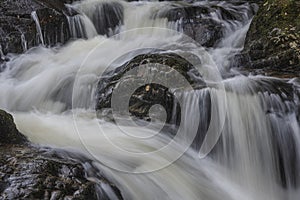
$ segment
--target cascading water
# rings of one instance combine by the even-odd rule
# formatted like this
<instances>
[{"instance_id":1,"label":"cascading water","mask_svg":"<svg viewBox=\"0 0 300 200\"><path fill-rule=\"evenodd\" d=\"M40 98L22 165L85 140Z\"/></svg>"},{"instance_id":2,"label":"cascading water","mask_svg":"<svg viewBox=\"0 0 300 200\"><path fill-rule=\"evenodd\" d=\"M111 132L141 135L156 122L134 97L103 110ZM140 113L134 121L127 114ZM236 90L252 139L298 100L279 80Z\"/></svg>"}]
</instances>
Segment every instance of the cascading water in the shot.
<instances>
[{"instance_id":1,"label":"cascading water","mask_svg":"<svg viewBox=\"0 0 300 200\"><path fill-rule=\"evenodd\" d=\"M297 200L300 195L299 183L300 157L299 97L300 88L298 79L284 80L259 76L244 76L228 69L230 58L241 49L252 17L250 4L233 4L222 2L197 2L194 6L218 7L234 13L237 19L229 19L221 15L219 9L201 16L223 23L222 39L204 53L197 44L185 39L183 35L166 29L183 31L184 18L169 23L162 13L166 12L174 7L191 6L187 3L155 2L133 2L89 0L70 5L82 14L68 18L73 38L88 38L74 41L60 48L47 49L43 47L34 48L21 55L13 57L6 65L4 71L0 73L0 107L13 113L19 130L33 142L40 144L82 153L93 160L93 165L101 170L107 178L119 187L125 199L190 199L219 200L223 199L246 200L284 199ZM156 124L147 128L138 126L126 126L126 119L123 125L97 118L93 110L95 106L96 87L101 75L112 62L118 67L130 60L141 52L137 50L147 48L163 49L169 52L177 53L188 52L200 57L201 65L197 69L201 72L208 87L194 91L176 91L178 99L183 102L181 106L182 120L181 137L173 143L170 135L161 133L145 140L127 136L123 131L135 136L150 136L156 134ZM201 159L201 145L208 129L216 136L220 136L211 152L206 157ZM185 149L186 141L193 141L192 148ZM110 190L106 189L108 196L112 199L117 198ZM158 151L169 143L170 149ZM145 156L137 156L131 152L145 153ZM193 127L199 125L194 138ZM118 33L122 33L113 37L107 37ZM109 21L111 15L113 20Z\"/></svg>"},{"instance_id":2,"label":"cascading water","mask_svg":"<svg viewBox=\"0 0 300 200\"><path fill-rule=\"evenodd\" d=\"M44 40L43 35L40 24L39 19L36 12L34 12L36 11L32 12L31 17L32 15L32 18L36 24L36 27L39 39L42 45L46 45L45 44Z\"/></svg>"}]
</instances>

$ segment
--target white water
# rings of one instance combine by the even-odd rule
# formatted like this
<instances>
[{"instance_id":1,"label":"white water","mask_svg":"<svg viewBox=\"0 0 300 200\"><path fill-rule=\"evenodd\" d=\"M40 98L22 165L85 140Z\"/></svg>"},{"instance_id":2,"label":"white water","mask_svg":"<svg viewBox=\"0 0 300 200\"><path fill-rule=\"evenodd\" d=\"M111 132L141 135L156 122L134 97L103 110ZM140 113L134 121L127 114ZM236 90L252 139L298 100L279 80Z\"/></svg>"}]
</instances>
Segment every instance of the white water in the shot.
<instances>
[{"instance_id":1,"label":"white water","mask_svg":"<svg viewBox=\"0 0 300 200\"><path fill-rule=\"evenodd\" d=\"M94 164L105 174L107 178L119 187L125 199L159 199L248 200L283 199L298 200L300 193L299 188L294 188L288 180L286 189L282 187L278 180L278 156L272 140L274 132L279 135L288 134L295 143L295 159L300 157L299 124L296 119L295 108L290 102L284 101L277 95L256 91L255 87L263 77L245 77L241 75L222 81L215 75L216 69L206 54L201 53L196 45L185 40L182 35L164 29L167 28L179 29L176 23L168 23L166 19L151 19L152 14L162 8L167 9L171 3L130 3L120 2L124 7L124 24L120 31L129 31L114 38L96 36L96 30L86 14L79 18L83 26L75 26L76 18L72 23L74 37L85 35L89 40L77 40L59 49L48 49L41 47L29 50L26 54L14 58L8 63L5 71L0 74L0 108L13 112L18 129L34 143L83 153L94 160ZM189 149L179 160L173 161L184 150L183 143L172 143L170 151L158 151L154 154L149 154L167 145L172 139L162 133L146 141L129 137L120 130L124 128L132 135L154 135L154 130L141 127L122 127L102 119L97 119L93 110L96 85L100 75L115 59L126 54L119 66L134 57L137 53L127 53L141 48L175 49L182 49L194 53L205 61L199 70L208 71L207 82L221 81L227 92L225 98L221 89L207 88L197 92L198 96L187 93L182 94L186 114L185 124L195 125L193 118L196 114L195 105L200 105L200 108L209 106L201 98L209 93L216 108L211 115L219 115L220 120L212 121L210 125L216 129L223 128L220 143L212 154L204 159L200 159L198 149ZM249 24L246 18L244 24L235 22L236 26L228 26L226 35L217 48L209 51L221 72L225 71L229 56L241 48ZM74 6L87 13L92 5L99 2L94 0ZM288 141L281 137L282 143L287 143L284 153L288 154ZM278 117L274 111L267 115L267 110L277 110L283 117ZM209 113L201 113L203 117L209 118ZM145 154L136 157L132 152ZM227 120L222 124L222 115ZM189 138L188 128L185 134ZM222 112L224 106L227 113ZM218 20L218 15L212 16ZM119 148L127 150L121 152ZM122 169L124 172L114 169Z\"/></svg>"}]
</instances>

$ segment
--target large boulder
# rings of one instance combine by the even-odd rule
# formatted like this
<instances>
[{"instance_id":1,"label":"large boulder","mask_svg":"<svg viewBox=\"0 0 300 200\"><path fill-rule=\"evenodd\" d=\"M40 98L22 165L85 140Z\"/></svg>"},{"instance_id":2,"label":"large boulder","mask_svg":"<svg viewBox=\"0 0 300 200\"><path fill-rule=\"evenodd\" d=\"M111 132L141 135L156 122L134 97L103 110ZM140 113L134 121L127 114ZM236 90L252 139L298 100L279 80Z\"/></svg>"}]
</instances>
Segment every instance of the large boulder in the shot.
<instances>
[{"instance_id":1,"label":"large boulder","mask_svg":"<svg viewBox=\"0 0 300 200\"><path fill-rule=\"evenodd\" d=\"M300 6L300 2L296 0L285 1L281 0L265 0L259 4L259 9L257 14L254 18L247 36L244 51L239 57L239 65L254 71L268 75L291 77L300 76L300 16L299 12Z\"/></svg>"},{"instance_id":2,"label":"large boulder","mask_svg":"<svg viewBox=\"0 0 300 200\"><path fill-rule=\"evenodd\" d=\"M165 81L166 81L172 84L175 78L179 84L180 79L169 75L169 71L175 70L181 74L190 84L193 88L204 88L206 85L202 79L201 75L189 61L178 55L173 53L150 53L139 55L135 57L121 66L113 70L108 69L103 75L99 81L97 91L97 99L96 110L102 110L107 108L111 108L111 104L112 92L121 85L118 83L122 77L122 86L127 85L132 85L136 84L137 79L125 73L131 70L137 68L142 65L146 65L148 72L142 72L137 71L136 77L146 74L147 77L164 77ZM175 108L179 106L171 90L165 86L155 83L151 83L150 79L150 83L137 88L136 89L130 98L129 105L129 111L132 115L149 121L149 110L154 105L159 104L165 108L167 116L167 122L175 121L180 118L180 113L173 113L181 110ZM154 64L160 64L171 68L163 69L163 70ZM154 74L147 74L149 72ZM173 119L175 115L176 119Z\"/></svg>"}]
</instances>

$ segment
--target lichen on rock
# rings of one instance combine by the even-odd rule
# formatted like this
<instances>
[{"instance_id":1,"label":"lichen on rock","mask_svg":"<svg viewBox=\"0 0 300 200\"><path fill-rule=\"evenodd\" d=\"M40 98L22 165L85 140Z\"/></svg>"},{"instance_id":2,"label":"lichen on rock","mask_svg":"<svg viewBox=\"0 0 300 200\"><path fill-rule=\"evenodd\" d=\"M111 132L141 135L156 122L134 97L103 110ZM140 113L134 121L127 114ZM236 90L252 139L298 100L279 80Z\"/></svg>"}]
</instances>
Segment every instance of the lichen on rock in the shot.
<instances>
[{"instance_id":1,"label":"lichen on rock","mask_svg":"<svg viewBox=\"0 0 300 200\"><path fill-rule=\"evenodd\" d=\"M257 14L253 20L246 38L245 48L243 54L246 58L243 59L242 66L254 70L259 69L267 75L284 76L292 77L300 75L300 12L299 14L300 6L300 2L295 0L266 0L259 4L259 9Z\"/></svg>"}]
</instances>

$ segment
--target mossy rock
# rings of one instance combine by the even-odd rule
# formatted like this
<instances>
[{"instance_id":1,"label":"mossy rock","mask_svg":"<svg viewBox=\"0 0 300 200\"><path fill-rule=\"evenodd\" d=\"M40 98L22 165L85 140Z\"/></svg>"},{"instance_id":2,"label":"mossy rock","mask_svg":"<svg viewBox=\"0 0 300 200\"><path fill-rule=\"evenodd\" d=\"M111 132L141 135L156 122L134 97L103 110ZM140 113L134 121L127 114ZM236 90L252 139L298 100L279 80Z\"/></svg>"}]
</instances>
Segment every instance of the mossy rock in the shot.
<instances>
[{"instance_id":1,"label":"mossy rock","mask_svg":"<svg viewBox=\"0 0 300 200\"><path fill-rule=\"evenodd\" d=\"M244 59L245 62L240 65L253 70L260 69L267 75L275 74L275 76L281 75L283 76L287 75L291 77L300 76L300 12L299 14L300 6L300 2L296 0L266 0L259 4L259 10L253 20L246 38L244 53L248 59Z\"/></svg>"},{"instance_id":2,"label":"mossy rock","mask_svg":"<svg viewBox=\"0 0 300 200\"><path fill-rule=\"evenodd\" d=\"M6 112L2 110L0 110L0 144L18 144L23 143L27 141L26 139L17 129L12 116Z\"/></svg>"}]
</instances>

